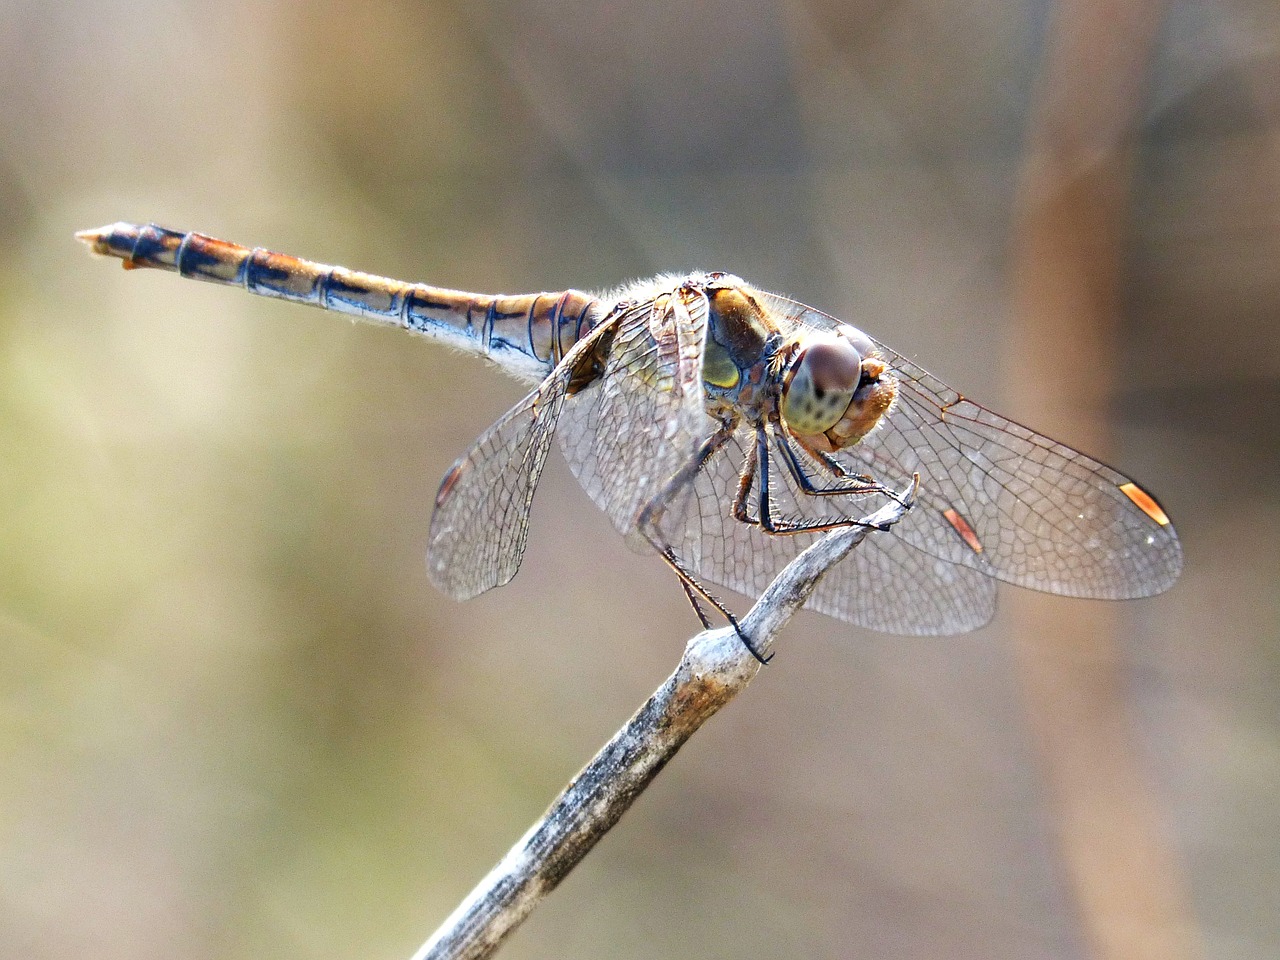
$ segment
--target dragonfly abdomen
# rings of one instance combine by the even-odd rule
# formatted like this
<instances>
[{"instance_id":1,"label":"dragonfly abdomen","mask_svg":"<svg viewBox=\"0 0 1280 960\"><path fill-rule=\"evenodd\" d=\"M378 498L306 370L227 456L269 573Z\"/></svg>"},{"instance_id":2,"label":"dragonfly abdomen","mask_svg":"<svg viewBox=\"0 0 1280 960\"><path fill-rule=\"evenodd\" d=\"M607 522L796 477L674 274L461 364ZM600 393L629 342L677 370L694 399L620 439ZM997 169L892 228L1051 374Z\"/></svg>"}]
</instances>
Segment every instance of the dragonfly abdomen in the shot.
<instances>
[{"instance_id":1,"label":"dragonfly abdomen","mask_svg":"<svg viewBox=\"0 0 1280 960\"><path fill-rule=\"evenodd\" d=\"M486 355L515 375L540 381L576 341L601 317L597 298L579 291L510 295L484 295L391 279L257 248L250 248L197 233L123 222L77 234L99 254L119 257L127 269L146 267L172 271L186 277L240 287L254 294L302 303L380 323L402 327L448 343L462 351Z\"/></svg>"}]
</instances>

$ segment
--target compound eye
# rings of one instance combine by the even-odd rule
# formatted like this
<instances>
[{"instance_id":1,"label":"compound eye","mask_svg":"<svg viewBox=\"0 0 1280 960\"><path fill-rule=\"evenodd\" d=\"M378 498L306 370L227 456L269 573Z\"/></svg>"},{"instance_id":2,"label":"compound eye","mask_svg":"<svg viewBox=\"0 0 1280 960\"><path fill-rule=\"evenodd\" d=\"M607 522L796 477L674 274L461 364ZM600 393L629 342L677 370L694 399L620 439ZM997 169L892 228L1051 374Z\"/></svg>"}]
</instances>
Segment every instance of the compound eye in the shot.
<instances>
[{"instance_id":1,"label":"compound eye","mask_svg":"<svg viewBox=\"0 0 1280 960\"><path fill-rule=\"evenodd\" d=\"M874 344L868 336L860 330L847 324L841 324L838 329L838 334L852 344L862 358L870 356L875 350Z\"/></svg>"},{"instance_id":2,"label":"compound eye","mask_svg":"<svg viewBox=\"0 0 1280 960\"><path fill-rule=\"evenodd\" d=\"M822 434L839 422L851 403L860 381L862 357L848 338L823 335L802 347L792 364L790 374L784 384L781 399L781 414L789 427L798 434Z\"/></svg>"}]
</instances>

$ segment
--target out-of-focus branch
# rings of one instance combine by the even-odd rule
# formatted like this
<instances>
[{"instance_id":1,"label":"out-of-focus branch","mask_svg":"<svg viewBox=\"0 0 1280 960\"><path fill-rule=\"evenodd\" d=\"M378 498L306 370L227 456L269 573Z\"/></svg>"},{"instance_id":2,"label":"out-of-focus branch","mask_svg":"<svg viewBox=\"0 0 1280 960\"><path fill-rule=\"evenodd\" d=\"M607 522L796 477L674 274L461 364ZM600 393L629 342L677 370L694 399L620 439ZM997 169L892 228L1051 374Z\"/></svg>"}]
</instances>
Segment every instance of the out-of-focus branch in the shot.
<instances>
[{"instance_id":1,"label":"out-of-focus branch","mask_svg":"<svg viewBox=\"0 0 1280 960\"><path fill-rule=\"evenodd\" d=\"M677 669L569 785L543 815L466 898L416 954L413 960L475 960L488 956L559 883L616 822L691 735L750 682L761 666L731 627L699 633L688 643ZM832 532L808 548L780 573L739 625L761 654L770 650L779 631L806 601L823 573L853 550L874 528L886 528L899 520L913 502L916 486L914 482L900 502L892 502L863 520L861 525Z\"/></svg>"},{"instance_id":2,"label":"out-of-focus branch","mask_svg":"<svg viewBox=\"0 0 1280 960\"><path fill-rule=\"evenodd\" d=\"M1011 331L1011 398L1027 421L1106 456L1105 408L1114 380L1123 250L1136 137L1155 38L1164 15L1164 0L1060 0L1054 7L1015 221L1012 273L1016 291L1015 325ZM1040 745L1062 857L1092 954L1100 960L1187 960L1198 953L1184 882L1162 824L1158 803L1138 758L1113 636L1116 611L1097 605L1059 605L1011 595L1006 610L1016 615L1021 637L1017 652L1028 713Z\"/></svg>"}]
</instances>

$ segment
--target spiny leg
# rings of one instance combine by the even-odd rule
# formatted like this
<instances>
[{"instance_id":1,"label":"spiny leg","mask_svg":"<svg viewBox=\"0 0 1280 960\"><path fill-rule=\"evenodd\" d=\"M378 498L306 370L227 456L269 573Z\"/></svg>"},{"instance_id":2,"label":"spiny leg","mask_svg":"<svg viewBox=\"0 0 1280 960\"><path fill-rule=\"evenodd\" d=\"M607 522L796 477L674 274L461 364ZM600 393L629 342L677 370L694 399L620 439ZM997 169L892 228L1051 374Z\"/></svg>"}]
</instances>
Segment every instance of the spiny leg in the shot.
<instances>
[{"instance_id":1,"label":"spiny leg","mask_svg":"<svg viewBox=\"0 0 1280 960\"><path fill-rule=\"evenodd\" d=\"M751 654L763 665L771 658L762 656L742 629L737 619L720 600L710 593L693 572L686 568L666 542L661 529L661 523L668 506L683 489L694 480L710 458L729 441L736 429L736 422L725 421L699 447L697 451L663 486L641 511L637 525L643 535L651 542L678 577L684 590L705 628L710 628L709 623L696 599L700 597L716 610L730 625Z\"/></svg>"},{"instance_id":2,"label":"spiny leg","mask_svg":"<svg viewBox=\"0 0 1280 960\"><path fill-rule=\"evenodd\" d=\"M773 432L777 448L781 453L784 464L802 492L811 496L824 496L882 494L892 496L892 492L869 475L851 474L833 457L820 451L810 451L814 458L836 478L838 484L827 487L819 487L813 481L787 436L785 429L776 420L769 425Z\"/></svg>"},{"instance_id":3,"label":"spiny leg","mask_svg":"<svg viewBox=\"0 0 1280 960\"><path fill-rule=\"evenodd\" d=\"M739 479L738 488L732 506L732 514L735 519L742 523L755 526L759 525L759 519L751 516L748 507L748 501L756 478L759 453L759 443L749 445Z\"/></svg>"},{"instance_id":4,"label":"spiny leg","mask_svg":"<svg viewBox=\"0 0 1280 960\"><path fill-rule=\"evenodd\" d=\"M678 578L681 586L687 598L694 610L704 629L711 629L710 621L703 610L697 595L683 578Z\"/></svg>"},{"instance_id":5,"label":"spiny leg","mask_svg":"<svg viewBox=\"0 0 1280 960\"><path fill-rule=\"evenodd\" d=\"M793 520L772 517L769 464L769 427L762 422L756 425L756 441L754 454L748 458L740 484L738 498L735 502L735 517L746 522L759 525L765 532L775 535L788 535L823 532L850 526L867 526L866 522L857 518L845 516L816 520ZM816 495L830 495L836 493L882 493L896 500L897 495L876 483L849 489L812 491ZM784 452L784 463L791 467L793 476L806 494L812 492L804 488L807 481L798 462L793 462L794 452L784 441L778 445ZM746 508L746 499L750 486L749 470L759 477L758 516L752 518Z\"/></svg>"},{"instance_id":6,"label":"spiny leg","mask_svg":"<svg viewBox=\"0 0 1280 960\"><path fill-rule=\"evenodd\" d=\"M759 653L752 641L743 630L737 618L719 599L709 592L693 572L687 569L670 548L660 548L659 554L678 576L682 586L702 621L705 628L709 629L710 625L695 597L700 597L716 610L729 624L745 647L758 662L765 665L772 659L772 655L764 656Z\"/></svg>"}]
</instances>

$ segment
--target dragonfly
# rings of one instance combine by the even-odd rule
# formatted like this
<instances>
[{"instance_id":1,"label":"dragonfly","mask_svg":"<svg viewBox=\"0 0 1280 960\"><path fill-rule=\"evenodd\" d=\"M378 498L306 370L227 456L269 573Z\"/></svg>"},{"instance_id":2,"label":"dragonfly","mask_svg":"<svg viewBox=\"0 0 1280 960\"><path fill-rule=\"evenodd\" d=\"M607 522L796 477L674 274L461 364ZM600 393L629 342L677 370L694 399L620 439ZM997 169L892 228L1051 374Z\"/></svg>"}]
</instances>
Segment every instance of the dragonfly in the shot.
<instances>
[{"instance_id":1,"label":"dragonfly","mask_svg":"<svg viewBox=\"0 0 1280 960\"><path fill-rule=\"evenodd\" d=\"M460 601L506 583L516 574L524 554L533 495L555 437L579 484L631 543L655 550L675 570L705 625L699 596L733 619L703 581L757 596L781 569L822 533L862 523L869 504L905 501L895 490L913 489L910 507L891 528L871 535L821 579L806 606L864 628L904 635L955 634L976 629L991 621L999 581L1070 597L1118 600L1154 595L1171 587L1182 569L1182 548L1168 515L1146 488L1103 463L971 401L879 340L829 314L722 272L663 275L596 295L576 290L518 295L488 295L404 282L158 226L122 222L76 234L97 254L119 258L125 268L156 268L403 328L488 359L531 386L529 393L481 435L445 475L436 498L428 545L428 571L436 586Z\"/></svg>"}]
</instances>

